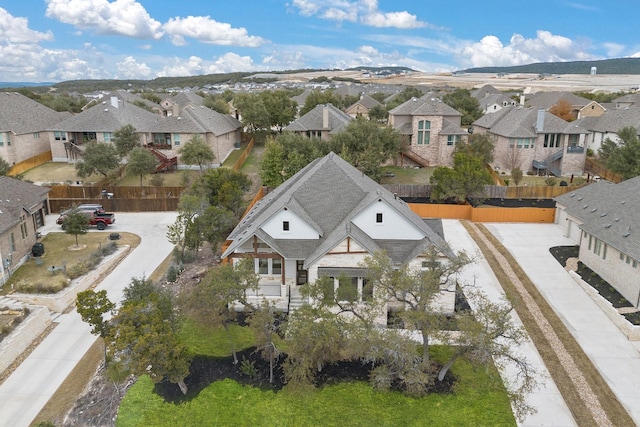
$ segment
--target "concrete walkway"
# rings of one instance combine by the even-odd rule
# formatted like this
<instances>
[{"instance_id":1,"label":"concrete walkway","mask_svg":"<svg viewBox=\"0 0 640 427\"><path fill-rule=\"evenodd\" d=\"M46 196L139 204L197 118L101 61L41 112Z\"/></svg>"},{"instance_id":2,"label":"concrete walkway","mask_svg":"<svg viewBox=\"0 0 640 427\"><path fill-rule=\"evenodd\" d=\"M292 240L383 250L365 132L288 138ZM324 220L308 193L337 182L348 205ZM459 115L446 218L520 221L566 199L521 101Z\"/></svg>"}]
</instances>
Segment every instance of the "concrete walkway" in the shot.
<instances>
[{"instance_id":1,"label":"concrete walkway","mask_svg":"<svg viewBox=\"0 0 640 427\"><path fill-rule=\"evenodd\" d=\"M524 356L535 369L539 376L537 389L527 397L527 403L536 408L537 412L526 417L522 422L518 422L518 426L527 427L541 426L572 427L577 425L571 413L549 373L533 343L529 341L515 351ZM443 220L444 235L447 241L455 251L465 250L469 255L474 257L477 261L464 269L461 278L463 283L473 285L487 296L491 301L498 302L504 297L504 292L492 270L482 255L478 247L458 220ZM515 370L500 373L508 381L514 381ZM517 314L513 312L514 321L518 324L522 324Z\"/></svg>"},{"instance_id":2,"label":"concrete walkway","mask_svg":"<svg viewBox=\"0 0 640 427\"><path fill-rule=\"evenodd\" d=\"M616 396L627 410L637 425L640 425L640 352L637 347L637 343L631 342L602 311L589 295L564 269L549 252L550 247L557 246L574 245L572 241L564 237L562 229L556 224L496 224L484 224L491 232L511 253L525 272L551 305L597 368Z\"/></svg>"},{"instance_id":3,"label":"concrete walkway","mask_svg":"<svg viewBox=\"0 0 640 427\"><path fill-rule=\"evenodd\" d=\"M34 419L97 338L91 334L89 325L83 322L74 309L72 312L59 316L56 320L59 324L0 387L0 427L27 427ZM96 290L106 289L109 297L112 301L121 301L123 289L128 285L133 277L149 276L162 261L171 253L173 246L166 238L167 226L175 221L176 212L153 212L151 213L117 213L117 223L103 233L118 232L131 232L141 236L141 242L103 281ZM43 234L53 231L59 231L59 226L54 225L57 215L51 215L46 218L46 226L41 230Z\"/></svg>"}]
</instances>

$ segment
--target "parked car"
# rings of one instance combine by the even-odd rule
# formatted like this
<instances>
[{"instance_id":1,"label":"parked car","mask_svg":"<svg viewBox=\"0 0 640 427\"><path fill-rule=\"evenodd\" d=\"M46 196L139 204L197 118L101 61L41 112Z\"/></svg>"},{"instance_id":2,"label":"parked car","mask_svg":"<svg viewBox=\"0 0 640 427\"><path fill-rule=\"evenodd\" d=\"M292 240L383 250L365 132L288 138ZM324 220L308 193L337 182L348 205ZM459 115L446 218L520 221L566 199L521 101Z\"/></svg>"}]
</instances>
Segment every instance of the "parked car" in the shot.
<instances>
[{"instance_id":1,"label":"parked car","mask_svg":"<svg viewBox=\"0 0 640 427\"><path fill-rule=\"evenodd\" d=\"M105 212L103 206L99 204L81 204L77 206L76 205L75 209L85 212ZM75 208L71 208L65 210L61 212L61 216L67 214L73 210Z\"/></svg>"},{"instance_id":2,"label":"parked car","mask_svg":"<svg viewBox=\"0 0 640 427\"><path fill-rule=\"evenodd\" d=\"M109 225L115 223L115 214L111 213L107 213L103 211L93 210L95 211L80 211L82 214L87 215L88 219L89 225L95 225L98 230L103 230ZM64 223L66 215L62 213L56 221L57 224L61 225L62 229L66 229Z\"/></svg>"}]
</instances>

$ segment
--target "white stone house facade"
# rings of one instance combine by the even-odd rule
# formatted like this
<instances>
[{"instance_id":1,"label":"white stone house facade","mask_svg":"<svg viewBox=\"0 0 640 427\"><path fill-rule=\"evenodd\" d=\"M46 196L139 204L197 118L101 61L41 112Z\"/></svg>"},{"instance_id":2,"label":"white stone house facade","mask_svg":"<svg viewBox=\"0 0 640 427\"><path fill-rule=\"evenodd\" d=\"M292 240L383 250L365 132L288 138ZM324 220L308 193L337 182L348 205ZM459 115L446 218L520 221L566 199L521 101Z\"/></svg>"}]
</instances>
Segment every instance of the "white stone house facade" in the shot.
<instances>
[{"instance_id":1,"label":"white stone house facade","mask_svg":"<svg viewBox=\"0 0 640 427\"><path fill-rule=\"evenodd\" d=\"M399 199L333 153L317 159L258 202L228 237L230 244L222 256L235 261L245 258L254 258L256 273L260 274L260 290L252 297L254 303L266 298L283 310L294 309L293 302L301 285L315 282L320 276L334 277L335 292L340 292L340 286L351 286L357 290L358 301L367 300L364 293L366 274L363 264L364 258L384 250L394 263L420 267L423 253L434 245L444 258L453 255L446 242L433 228L411 211L404 201Z\"/></svg>"}]
</instances>

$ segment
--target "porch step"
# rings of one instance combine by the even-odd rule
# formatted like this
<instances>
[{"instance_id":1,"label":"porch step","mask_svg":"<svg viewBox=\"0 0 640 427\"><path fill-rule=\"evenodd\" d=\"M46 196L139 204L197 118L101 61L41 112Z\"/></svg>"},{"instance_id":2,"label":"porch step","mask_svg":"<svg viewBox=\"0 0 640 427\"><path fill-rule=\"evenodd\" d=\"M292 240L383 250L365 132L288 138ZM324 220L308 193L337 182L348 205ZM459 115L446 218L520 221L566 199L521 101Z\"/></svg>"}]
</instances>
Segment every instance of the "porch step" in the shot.
<instances>
[{"instance_id":1,"label":"porch step","mask_svg":"<svg viewBox=\"0 0 640 427\"><path fill-rule=\"evenodd\" d=\"M305 302L304 298L300 295L298 290L294 287L290 288L289 305L289 309L288 307L289 312L290 312L294 311L302 306Z\"/></svg>"}]
</instances>

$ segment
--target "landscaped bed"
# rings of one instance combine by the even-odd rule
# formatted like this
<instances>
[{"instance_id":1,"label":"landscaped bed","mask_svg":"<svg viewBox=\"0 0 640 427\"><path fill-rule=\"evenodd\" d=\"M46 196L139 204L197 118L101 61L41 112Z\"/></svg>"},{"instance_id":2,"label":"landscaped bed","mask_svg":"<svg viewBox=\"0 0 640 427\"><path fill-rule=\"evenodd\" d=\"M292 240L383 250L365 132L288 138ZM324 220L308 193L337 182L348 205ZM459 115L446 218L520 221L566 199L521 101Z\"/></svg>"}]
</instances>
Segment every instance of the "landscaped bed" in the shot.
<instances>
[{"instance_id":1,"label":"landscaped bed","mask_svg":"<svg viewBox=\"0 0 640 427\"><path fill-rule=\"evenodd\" d=\"M598 293L611 303L614 308L635 307L631 303L618 292L615 288L584 264L578 261L577 273L584 281L598 291ZM564 268L569 258L578 258L579 248L576 244L575 246L561 246L550 248L550 252ZM640 312L635 312L631 313L623 313L623 315L632 325L640 325Z\"/></svg>"}]
</instances>

